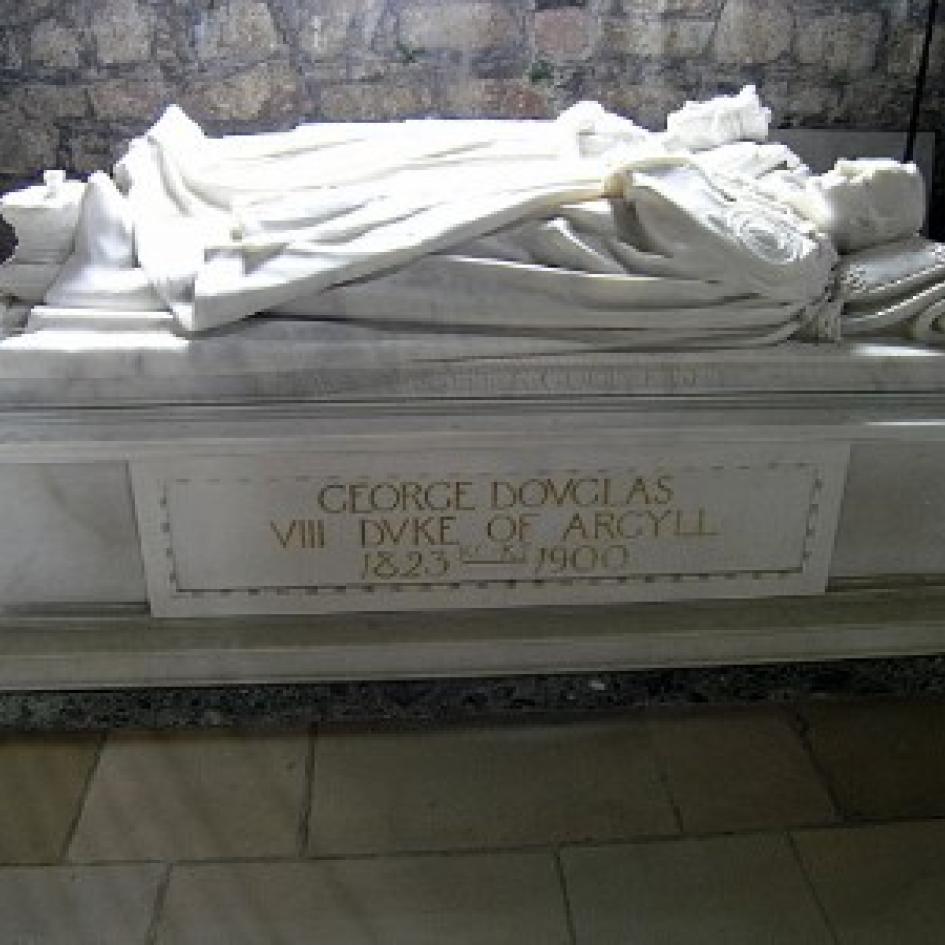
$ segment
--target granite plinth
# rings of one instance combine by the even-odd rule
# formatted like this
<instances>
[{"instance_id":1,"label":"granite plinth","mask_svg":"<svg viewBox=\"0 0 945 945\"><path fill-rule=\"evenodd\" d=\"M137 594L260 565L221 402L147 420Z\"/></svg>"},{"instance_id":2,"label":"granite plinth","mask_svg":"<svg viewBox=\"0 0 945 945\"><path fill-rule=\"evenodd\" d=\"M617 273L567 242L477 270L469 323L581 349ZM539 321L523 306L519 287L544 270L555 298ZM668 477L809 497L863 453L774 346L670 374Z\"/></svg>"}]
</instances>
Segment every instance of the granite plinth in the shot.
<instances>
[{"instance_id":1,"label":"granite plinth","mask_svg":"<svg viewBox=\"0 0 945 945\"><path fill-rule=\"evenodd\" d=\"M940 655L911 657L637 670L630 672L563 673L490 677L339 681L302 684L240 684L175 688L9 691L0 693L0 732L99 731L237 727L241 729L282 729L313 725L407 725L546 717L563 718L633 711L648 706L712 705L864 698L942 700L945 696L945 663Z\"/></svg>"}]
</instances>

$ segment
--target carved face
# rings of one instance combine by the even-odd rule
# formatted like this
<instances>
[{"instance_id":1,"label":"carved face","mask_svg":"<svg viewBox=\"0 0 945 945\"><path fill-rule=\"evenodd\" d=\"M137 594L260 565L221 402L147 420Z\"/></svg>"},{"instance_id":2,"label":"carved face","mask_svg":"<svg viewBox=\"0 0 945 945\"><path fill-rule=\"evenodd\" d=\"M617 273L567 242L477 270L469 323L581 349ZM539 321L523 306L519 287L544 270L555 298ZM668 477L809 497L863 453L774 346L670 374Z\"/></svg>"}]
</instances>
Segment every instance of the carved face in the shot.
<instances>
[{"instance_id":1,"label":"carved face","mask_svg":"<svg viewBox=\"0 0 945 945\"><path fill-rule=\"evenodd\" d=\"M823 199L824 226L842 252L848 252L911 235L921 229L925 213L925 188L920 174L914 164L903 164L887 159L839 160L833 170L815 179L814 184Z\"/></svg>"}]
</instances>

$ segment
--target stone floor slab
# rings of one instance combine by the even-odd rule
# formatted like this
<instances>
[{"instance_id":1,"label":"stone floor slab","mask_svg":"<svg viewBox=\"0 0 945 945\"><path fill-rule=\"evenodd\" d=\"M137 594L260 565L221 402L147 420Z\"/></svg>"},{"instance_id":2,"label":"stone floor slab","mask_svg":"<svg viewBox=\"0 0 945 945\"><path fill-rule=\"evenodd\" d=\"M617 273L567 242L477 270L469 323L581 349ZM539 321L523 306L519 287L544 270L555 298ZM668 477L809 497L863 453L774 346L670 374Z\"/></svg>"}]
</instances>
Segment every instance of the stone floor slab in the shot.
<instances>
[{"instance_id":1,"label":"stone floor slab","mask_svg":"<svg viewBox=\"0 0 945 945\"><path fill-rule=\"evenodd\" d=\"M751 710L735 709L655 715L650 724L653 743L664 764L671 793L679 808L685 833L707 833L829 823L836 818L831 801L803 745L784 714L776 710L756 709Z\"/></svg>"},{"instance_id":2,"label":"stone floor slab","mask_svg":"<svg viewBox=\"0 0 945 945\"><path fill-rule=\"evenodd\" d=\"M28 867L0 869L0 941L7 945L145 945L153 914L158 888L165 870L161 865L137 865L76 867Z\"/></svg>"},{"instance_id":3,"label":"stone floor slab","mask_svg":"<svg viewBox=\"0 0 945 945\"><path fill-rule=\"evenodd\" d=\"M206 733L112 735L106 744L69 851L70 859L76 862L147 859L170 860L295 854L305 789L304 780L307 739L305 735Z\"/></svg>"},{"instance_id":4,"label":"stone floor slab","mask_svg":"<svg viewBox=\"0 0 945 945\"><path fill-rule=\"evenodd\" d=\"M836 933L839 945L940 945L945 939L945 822L936 821L881 825L843 829L800 831L795 834L799 852Z\"/></svg>"},{"instance_id":5,"label":"stone floor slab","mask_svg":"<svg viewBox=\"0 0 945 945\"><path fill-rule=\"evenodd\" d=\"M830 783L843 813L849 817L876 819L919 818L945 815L945 704L938 702L857 702L811 703L801 711L809 725L808 737L811 748Z\"/></svg>"},{"instance_id":6,"label":"stone floor slab","mask_svg":"<svg viewBox=\"0 0 945 945\"><path fill-rule=\"evenodd\" d=\"M78 814L82 797L100 742L98 737L76 736L36 736L28 738L8 737L0 738L0 863L49 863L59 859L71 828Z\"/></svg>"},{"instance_id":7,"label":"stone floor slab","mask_svg":"<svg viewBox=\"0 0 945 945\"><path fill-rule=\"evenodd\" d=\"M277 863L207 864L178 867L173 872L157 934L156 945L378 945L568 945L569 939L562 896L552 853L506 854Z\"/></svg>"},{"instance_id":8,"label":"stone floor slab","mask_svg":"<svg viewBox=\"0 0 945 945\"><path fill-rule=\"evenodd\" d=\"M316 737L310 851L316 855L477 848L675 833L676 824L642 721L450 729L422 732L334 734Z\"/></svg>"},{"instance_id":9,"label":"stone floor slab","mask_svg":"<svg viewBox=\"0 0 945 945\"><path fill-rule=\"evenodd\" d=\"M696 840L669 841L569 849L562 854L567 887L573 913L577 945L797 945L832 945L832 939L785 837L781 835L754 835Z\"/></svg>"}]
</instances>

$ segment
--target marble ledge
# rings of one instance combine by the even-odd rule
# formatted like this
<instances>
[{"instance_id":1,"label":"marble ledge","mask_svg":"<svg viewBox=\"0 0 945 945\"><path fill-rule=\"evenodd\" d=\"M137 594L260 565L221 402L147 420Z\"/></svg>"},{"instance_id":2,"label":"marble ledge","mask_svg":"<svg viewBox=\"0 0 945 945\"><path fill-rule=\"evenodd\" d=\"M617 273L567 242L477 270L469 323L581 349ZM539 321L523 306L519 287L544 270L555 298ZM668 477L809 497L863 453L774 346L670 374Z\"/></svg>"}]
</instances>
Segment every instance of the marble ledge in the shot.
<instances>
[{"instance_id":1,"label":"marble ledge","mask_svg":"<svg viewBox=\"0 0 945 945\"><path fill-rule=\"evenodd\" d=\"M818 344L794 342L761 349L690 351L630 351L618 337L608 342L579 336L529 337L474 333L417 331L362 324L259 318L232 329L189 339L176 334L167 313L86 314L76 323L74 312L39 308L30 313L32 330L0 338L0 406L253 403L272 401L369 402L502 399L517 400L586 397L658 397L835 393L857 395L881 393L934 394L945 392L945 352L901 342Z\"/></svg>"}]
</instances>

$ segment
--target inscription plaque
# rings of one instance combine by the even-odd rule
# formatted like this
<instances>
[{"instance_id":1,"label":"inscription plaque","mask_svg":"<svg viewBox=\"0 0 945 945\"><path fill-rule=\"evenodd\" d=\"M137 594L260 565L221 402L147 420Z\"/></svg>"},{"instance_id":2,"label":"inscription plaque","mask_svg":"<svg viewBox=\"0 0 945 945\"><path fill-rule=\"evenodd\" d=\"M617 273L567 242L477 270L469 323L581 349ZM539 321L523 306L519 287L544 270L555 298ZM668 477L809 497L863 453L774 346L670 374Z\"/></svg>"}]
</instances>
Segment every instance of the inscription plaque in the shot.
<instances>
[{"instance_id":1,"label":"inscription plaque","mask_svg":"<svg viewBox=\"0 0 945 945\"><path fill-rule=\"evenodd\" d=\"M488 607L817 593L825 588L849 447L830 444L753 444L623 447L610 444L579 451L548 445L517 448L288 454L167 459L132 464L133 482L153 613L164 616Z\"/></svg>"}]
</instances>

